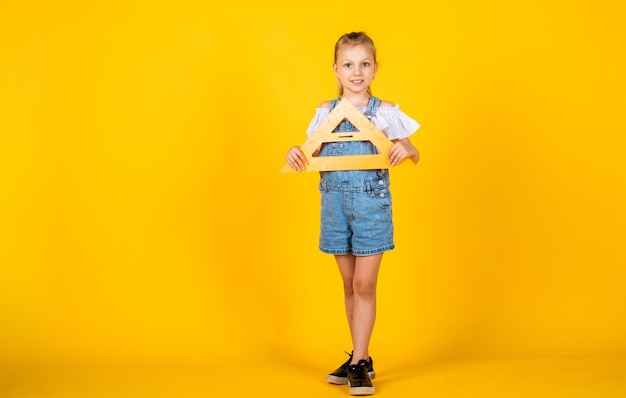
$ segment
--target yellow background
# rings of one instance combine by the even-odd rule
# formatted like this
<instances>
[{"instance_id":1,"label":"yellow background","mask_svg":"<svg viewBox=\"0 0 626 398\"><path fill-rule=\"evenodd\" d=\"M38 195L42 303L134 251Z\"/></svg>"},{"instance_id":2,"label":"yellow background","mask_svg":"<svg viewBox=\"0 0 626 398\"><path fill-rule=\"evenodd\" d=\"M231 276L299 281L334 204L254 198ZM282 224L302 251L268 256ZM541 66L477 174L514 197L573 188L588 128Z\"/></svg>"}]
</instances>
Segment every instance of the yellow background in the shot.
<instances>
[{"instance_id":1,"label":"yellow background","mask_svg":"<svg viewBox=\"0 0 626 398\"><path fill-rule=\"evenodd\" d=\"M324 357L325 362L341 360L341 350L350 350L339 276L332 258L317 251L319 201L316 173L279 174L288 147L305 142L304 132L318 104L337 95L331 67L334 41L343 33L363 29L375 39L380 65L373 94L396 103L423 126L411 139L423 155L418 166L391 171L397 249L385 255L379 281L379 311L371 352L423 362L460 358L626 355L626 181L624 119L624 11L617 1L496 2L338 2L321 0L296 7L246 0L236 3L188 1L16 2L0 6L0 360L4 363L66 361L240 361L246 357L278 362L291 358Z\"/></svg>"}]
</instances>

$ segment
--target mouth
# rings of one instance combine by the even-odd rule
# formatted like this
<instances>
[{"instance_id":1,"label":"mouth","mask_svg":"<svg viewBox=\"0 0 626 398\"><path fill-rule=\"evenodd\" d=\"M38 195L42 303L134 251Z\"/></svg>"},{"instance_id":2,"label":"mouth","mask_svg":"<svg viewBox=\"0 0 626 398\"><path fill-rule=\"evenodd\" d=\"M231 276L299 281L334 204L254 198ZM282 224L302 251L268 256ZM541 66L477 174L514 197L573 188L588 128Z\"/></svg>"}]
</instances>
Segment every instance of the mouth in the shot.
<instances>
[{"instance_id":1,"label":"mouth","mask_svg":"<svg viewBox=\"0 0 626 398\"><path fill-rule=\"evenodd\" d=\"M359 85L363 83L363 80L352 80L351 83L355 85Z\"/></svg>"}]
</instances>

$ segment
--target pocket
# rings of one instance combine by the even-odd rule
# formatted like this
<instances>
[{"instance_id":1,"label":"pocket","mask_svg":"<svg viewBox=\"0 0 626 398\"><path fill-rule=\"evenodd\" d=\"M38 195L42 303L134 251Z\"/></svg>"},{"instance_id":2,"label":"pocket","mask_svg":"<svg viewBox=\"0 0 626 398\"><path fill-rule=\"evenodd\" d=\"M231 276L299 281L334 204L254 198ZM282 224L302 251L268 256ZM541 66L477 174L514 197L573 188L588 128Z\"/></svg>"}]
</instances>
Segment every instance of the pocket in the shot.
<instances>
[{"instance_id":1,"label":"pocket","mask_svg":"<svg viewBox=\"0 0 626 398\"><path fill-rule=\"evenodd\" d=\"M373 194L375 200L378 204L379 206L383 207L387 207L391 206L391 196L390 192L388 188L383 186L383 187L378 188L374 189Z\"/></svg>"},{"instance_id":2,"label":"pocket","mask_svg":"<svg viewBox=\"0 0 626 398\"><path fill-rule=\"evenodd\" d=\"M328 144L330 144L330 152L329 156L343 156L344 154L344 143L333 142Z\"/></svg>"}]
</instances>

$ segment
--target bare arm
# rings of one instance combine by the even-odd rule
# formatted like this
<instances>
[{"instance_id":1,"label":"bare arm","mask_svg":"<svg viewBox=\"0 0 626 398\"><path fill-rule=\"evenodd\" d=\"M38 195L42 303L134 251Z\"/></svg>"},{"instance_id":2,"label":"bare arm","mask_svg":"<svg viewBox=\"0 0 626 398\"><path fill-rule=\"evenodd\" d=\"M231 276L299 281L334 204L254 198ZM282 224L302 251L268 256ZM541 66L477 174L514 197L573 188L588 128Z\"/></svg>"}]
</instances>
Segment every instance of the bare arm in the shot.
<instances>
[{"instance_id":1,"label":"bare arm","mask_svg":"<svg viewBox=\"0 0 626 398\"><path fill-rule=\"evenodd\" d=\"M304 171L306 168L306 164L309 164L308 160L302 151L301 152L300 146L294 146L290 148L286 156L287 163L296 171ZM326 101L321 103L319 107L329 109L331 103L330 101ZM318 156L321 147L319 147L310 155L314 156Z\"/></svg>"}]
</instances>

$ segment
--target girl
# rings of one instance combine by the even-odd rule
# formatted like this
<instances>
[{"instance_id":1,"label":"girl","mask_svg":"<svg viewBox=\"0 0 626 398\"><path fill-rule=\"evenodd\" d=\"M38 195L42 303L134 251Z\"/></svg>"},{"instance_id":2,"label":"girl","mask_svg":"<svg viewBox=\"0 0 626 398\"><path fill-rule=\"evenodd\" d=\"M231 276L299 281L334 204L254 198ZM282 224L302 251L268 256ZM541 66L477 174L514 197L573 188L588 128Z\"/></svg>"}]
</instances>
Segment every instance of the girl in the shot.
<instances>
[{"instance_id":1,"label":"girl","mask_svg":"<svg viewBox=\"0 0 626 398\"><path fill-rule=\"evenodd\" d=\"M335 384L349 384L350 395L369 395L375 392L371 381L375 376L372 359L369 354L368 348L375 320L377 278L383 253L394 248L389 174L387 169L320 172L321 178L319 186L322 195L321 226L319 249L323 252L334 255L343 281L346 312L353 345L349 360L327 376L328 381ZM349 100L351 104L358 108L384 133L394 142L388 154L388 164L393 167L409 157L416 163L419 159L419 152L411 143L408 137L419 128L419 124L402 112L397 105L372 96L370 86L378 70L375 47L371 38L363 32L352 32L341 36L335 46L333 69L339 82L339 98L323 103L318 107L306 133L311 134L342 98ZM313 155L328 156L366 154L377 153L375 147L369 142L324 143ZM294 146L286 154L287 163L296 171L304 171L308 161L298 146ZM339 132L356 131L355 127L345 119L334 131Z\"/></svg>"}]
</instances>

